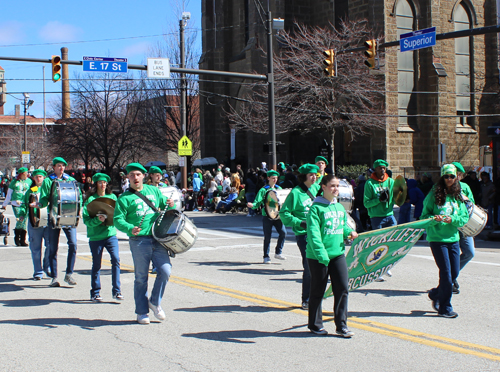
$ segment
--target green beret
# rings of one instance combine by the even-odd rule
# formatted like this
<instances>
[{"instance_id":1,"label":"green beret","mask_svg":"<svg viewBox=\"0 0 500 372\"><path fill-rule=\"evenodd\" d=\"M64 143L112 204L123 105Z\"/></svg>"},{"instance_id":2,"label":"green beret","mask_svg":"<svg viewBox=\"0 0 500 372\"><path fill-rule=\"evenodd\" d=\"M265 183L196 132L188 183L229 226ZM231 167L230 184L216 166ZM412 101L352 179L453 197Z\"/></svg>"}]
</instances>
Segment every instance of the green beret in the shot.
<instances>
[{"instance_id":1,"label":"green beret","mask_svg":"<svg viewBox=\"0 0 500 372\"><path fill-rule=\"evenodd\" d=\"M282 170L285 170L286 168L285 164L283 162L279 162L278 165Z\"/></svg>"},{"instance_id":2,"label":"green beret","mask_svg":"<svg viewBox=\"0 0 500 372\"><path fill-rule=\"evenodd\" d=\"M45 170L39 169L37 169L32 172L32 176L43 175L41 176L47 177L47 172Z\"/></svg>"},{"instance_id":3,"label":"green beret","mask_svg":"<svg viewBox=\"0 0 500 372\"><path fill-rule=\"evenodd\" d=\"M278 172L274 170L271 170L267 172L267 177L278 176L279 176L279 173Z\"/></svg>"},{"instance_id":4,"label":"green beret","mask_svg":"<svg viewBox=\"0 0 500 372\"><path fill-rule=\"evenodd\" d=\"M456 167L458 172L465 173L465 170L461 164L462 163L456 162L452 162L451 164L455 166Z\"/></svg>"},{"instance_id":5,"label":"green beret","mask_svg":"<svg viewBox=\"0 0 500 372\"><path fill-rule=\"evenodd\" d=\"M321 156L317 156L315 159L315 163L319 162L320 161L326 162L325 163L327 166L329 163L325 157Z\"/></svg>"},{"instance_id":6,"label":"green beret","mask_svg":"<svg viewBox=\"0 0 500 372\"><path fill-rule=\"evenodd\" d=\"M442 166L441 171L441 176L446 175L452 175L456 176L457 174L457 169L455 165L451 164L446 164Z\"/></svg>"},{"instance_id":7,"label":"green beret","mask_svg":"<svg viewBox=\"0 0 500 372\"><path fill-rule=\"evenodd\" d=\"M313 164L307 163L303 165L298 169L299 173L304 174L313 173L315 174L319 171L319 167L315 164Z\"/></svg>"},{"instance_id":8,"label":"green beret","mask_svg":"<svg viewBox=\"0 0 500 372\"><path fill-rule=\"evenodd\" d=\"M26 172L28 172L28 169L26 167L22 167L18 169L17 172L19 174Z\"/></svg>"},{"instance_id":9,"label":"green beret","mask_svg":"<svg viewBox=\"0 0 500 372\"><path fill-rule=\"evenodd\" d=\"M156 166L151 166L148 173L150 174L157 173L162 174L162 172L160 168Z\"/></svg>"},{"instance_id":10,"label":"green beret","mask_svg":"<svg viewBox=\"0 0 500 372\"><path fill-rule=\"evenodd\" d=\"M107 174L101 173L96 173L92 178L93 182L104 181L108 183L110 182L110 178Z\"/></svg>"},{"instance_id":11,"label":"green beret","mask_svg":"<svg viewBox=\"0 0 500 372\"><path fill-rule=\"evenodd\" d=\"M59 163L61 163L65 165L66 166L67 166L67 162L61 157L55 157L53 160L52 164L55 165Z\"/></svg>"},{"instance_id":12,"label":"green beret","mask_svg":"<svg viewBox=\"0 0 500 372\"><path fill-rule=\"evenodd\" d=\"M126 168L127 174L131 172L132 171L139 171L144 174L148 172L147 171L141 164L137 163L131 163L126 166Z\"/></svg>"},{"instance_id":13,"label":"green beret","mask_svg":"<svg viewBox=\"0 0 500 372\"><path fill-rule=\"evenodd\" d=\"M376 167L382 166L387 168L389 164L385 160L379 159L375 161L373 165L373 169L378 168Z\"/></svg>"}]
</instances>

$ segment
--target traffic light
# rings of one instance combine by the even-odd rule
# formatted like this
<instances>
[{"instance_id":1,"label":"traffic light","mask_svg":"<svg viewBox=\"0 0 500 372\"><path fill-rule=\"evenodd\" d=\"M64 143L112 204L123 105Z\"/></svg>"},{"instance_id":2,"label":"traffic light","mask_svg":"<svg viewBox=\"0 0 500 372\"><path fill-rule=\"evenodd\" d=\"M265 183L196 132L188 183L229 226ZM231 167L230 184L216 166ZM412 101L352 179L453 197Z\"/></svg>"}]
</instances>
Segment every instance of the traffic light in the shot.
<instances>
[{"instance_id":1,"label":"traffic light","mask_svg":"<svg viewBox=\"0 0 500 372\"><path fill-rule=\"evenodd\" d=\"M60 80L62 76L61 75L61 60L60 56L52 56L51 62L52 66L52 78L53 82L56 82Z\"/></svg>"},{"instance_id":2,"label":"traffic light","mask_svg":"<svg viewBox=\"0 0 500 372\"><path fill-rule=\"evenodd\" d=\"M367 57L367 59L364 63L369 69L373 69L376 68L376 63L377 45L377 41L375 40L367 40L363 45L367 48L364 52L365 57Z\"/></svg>"},{"instance_id":3,"label":"traffic light","mask_svg":"<svg viewBox=\"0 0 500 372\"><path fill-rule=\"evenodd\" d=\"M324 70L325 75L329 76L330 77L335 77L335 51L332 49L328 49L330 50L326 50L322 53L328 58L323 61L323 64L327 66Z\"/></svg>"}]
</instances>

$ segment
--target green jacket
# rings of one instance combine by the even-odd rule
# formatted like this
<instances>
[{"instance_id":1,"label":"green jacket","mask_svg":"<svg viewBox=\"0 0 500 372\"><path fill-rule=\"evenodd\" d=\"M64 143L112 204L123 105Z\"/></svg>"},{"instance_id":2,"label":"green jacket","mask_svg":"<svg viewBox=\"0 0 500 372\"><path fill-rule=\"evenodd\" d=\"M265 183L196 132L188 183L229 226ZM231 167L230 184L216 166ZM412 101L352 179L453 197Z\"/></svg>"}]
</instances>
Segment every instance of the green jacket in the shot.
<instances>
[{"instance_id":1,"label":"green jacket","mask_svg":"<svg viewBox=\"0 0 500 372\"><path fill-rule=\"evenodd\" d=\"M394 180L389 177L386 181L382 182L377 181L372 178L368 179L365 184L364 195L364 205L367 209L369 217L385 217L393 215L393 208L394 204L393 191ZM389 197L387 201L383 202L379 201L380 192L385 189L389 192Z\"/></svg>"},{"instance_id":2,"label":"green jacket","mask_svg":"<svg viewBox=\"0 0 500 372\"><path fill-rule=\"evenodd\" d=\"M469 221L469 216L464 202L458 201L449 195L446 196L446 200L443 206L436 205L435 200L435 191L433 190L425 197L422 214L420 219L425 219L430 218L436 215L450 216L452 219L451 223L432 221L427 229L427 241L432 242L440 242L449 243L458 242L460 238L459 236L458 227L464 226Z\"/></svg>"},{"instance_id":3,"label":"green jacket","mask_svg":"<svg viewBox=\"0 0 500 372\"><path fill-rule=\"evenodd\" d=\"M306 218L313 201L309 195L298 185L291 190L280 210L280 218L285 226L291 227L295 235L304 235L308 232L300 226L301 222L306 220ZM310 193L315 197L320 187L320 185L315 182L309 189Z\"/></svg>"},{"instance_id":4,"label":"green jacket","mask_svg":"<svg viewBox=\"0 0 500 372\"><path fill-rule=\"evenodd\" d=\"M253 203L252 202L253 206L252 209L255 210L264 205L265 203L265 198L267 191L280 189L282 188L276 185L272 188L267 185L266 186L261 188L258 192ZM262 210L262 216L267 216L266 212L264 207Z\"/></svg>"},{"instance_id":5,"label":"green jacket","mask_svg":"<svg viewBox=\"0 0 500 372\"><path fill-rule=\"evenodd\" d=\"M39 201L41 208L47 207L50 201L50 194L52 186L53 181L57 179L55 172L46 177L43 181L40 192L40 199ZM64 173L62 178L58 180L71 181L76 181L74 178ZM82 192L80 191L79 195L80 209L82 206ZM77 190L80 190L79 186Z\"/></svg>"},{"instance_id":6,"label":"green jacket","mask_svg":"<svg viewBox=\"0 0 500 372\"><path fill-rule=\"evenodd\" d=\"M84 205L82 214L84 223L87 227L87 236L90 241L96 241L103 240L116 235L116 230L115 225L107 226L102 223L97 216L95 217L90 217L87 208L88 204L94 200L100 197L96 194L89 196ZM109 198L116 201L117 199L115 195L111 193L103 196L103 198Z\"/></svg>"},{"instance_id":7,"label":"green jacket","mask_svg":"<svg viewBox=\"0 0 500 372\"><path fill-rule=\"evenodd\" d=\"M11 201L22 201L24 200L24 196L25 194L31 186L33 182L29 177L28 179L24 180L13 180L9 185L9 189L12 189L12 192Z\"/></svg>"},{"instance_id":8,"label":"green jacket","mask_svg":"<svg viewBox=\"0 0 500 372\"><path fill-rule=\"evenodd\" d=\"M40 192L40 188L36 187L36 185L32 185L34 186L29 189L28 189L24 195L22 204L19 208L19 210L22 216L27 216L29 211L29 199L31 194L39 195L38 196L39 199ZM34 189L36 190L34 192L33 188Z\"/></svg>"},{"instance_id":9,"label":"green jacket","mask_svg":"<svg viewBox=\"0 0 500 372\"><path fill-rule=\"evenodd\" d=\"M475 204L475 202L472 191L471 190L469 185L463 182L460 182L460 187L461 185L462 192L471 202Z\"/></svg>"},{"instance_id":10,"label":"green jacket","mask_svg":"<svg viewBox=\"0 0 500 372\"><path fill-rule=\"evenodd\" d=\"M117 229L126 233L130 237L135 237L132 233L132 228L141 226L141 230L137 236L152 236L152 228L155 221L159 214L154 212L140 197L129 191L125 191L118 199L116 204L114 216L114 224ZM156 208L162 210L166 208L167 199L158 188L148 185L143 185L143 189L139 192L148 198ZM175 206L166 209L175 209ZM142 225L140 225L143 217Z\"/></svg>"},{"instance_id":11,"label":"green jacket","mask_svg":"<svg viewBox=\"0 0 500 372\"><path fill-rule=\"evenodd\" d=\"M347 223L347 213L344 207L339 203L331 203L322 196L316 198L307 215L307 239L306 258L313 259L318 261L327 267L331 259L344 254L345 250L344 240L348 237L352 230Z\"/></svg>"}]
</instances>

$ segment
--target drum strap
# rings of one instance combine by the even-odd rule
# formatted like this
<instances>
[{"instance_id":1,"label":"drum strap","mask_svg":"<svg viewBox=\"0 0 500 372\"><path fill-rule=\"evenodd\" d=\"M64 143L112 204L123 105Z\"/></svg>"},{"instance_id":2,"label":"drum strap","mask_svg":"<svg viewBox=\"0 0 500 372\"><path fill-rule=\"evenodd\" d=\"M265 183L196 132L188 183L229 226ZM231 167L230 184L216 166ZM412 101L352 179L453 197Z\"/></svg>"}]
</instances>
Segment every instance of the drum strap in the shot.
<instances>
[{"instance_id":1,"label":"drum strap","mask_svg":"<svg viewBox=\"0 0 500 372\"><path fill-rule=\"evenodd\" d=\"M154 212L158 213L159 211L154 205L147 197L142 194L138 192L134 189L130 187L128 190L129 191L134 194L140 198L151 208L152 208Z\"/></svg>"},{"instance_id":2,"label":"drum strap","mask_svg":"<svg viewBox=\"0 0 500 372\"><path fill-rule=\"evenodd\" d=\"M315 198L304 183L300 183L299 186L303 191L307 193L307 194L311 199L312 200L314 201Z\"/></svg>"}]
</instances>

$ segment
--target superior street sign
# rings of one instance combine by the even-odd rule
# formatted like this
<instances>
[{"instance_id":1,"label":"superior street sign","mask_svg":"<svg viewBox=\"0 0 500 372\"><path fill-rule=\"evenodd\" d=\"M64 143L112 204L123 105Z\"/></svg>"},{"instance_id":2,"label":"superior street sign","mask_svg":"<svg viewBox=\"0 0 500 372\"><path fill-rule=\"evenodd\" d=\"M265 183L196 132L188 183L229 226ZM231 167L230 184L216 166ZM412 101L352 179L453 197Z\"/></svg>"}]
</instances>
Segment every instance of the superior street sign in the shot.
<instances>
[{"instance_id":1,"label":"superior street sign","mask_svg":"<svg viewBox=\"0 0 500 372\"><path fill-rule=\"evenodd\" d=\"M411 51L436 45L436 27L432 27L427 29L414 31L400 35L400 51L403 52L407 51Z\"/></svg>"},{"instance_id":2,"label":"superior street sign","mask_svg":"<svg viewBox=\"0 0 500 372\"><path fill-rule=\"evenodd\" d=\"M89 57L83 56L83 71L90 72L102 72L125 73L128 71L128 67L127 58L120 58L98 57Z\"/></svg>"}]
</instances>

